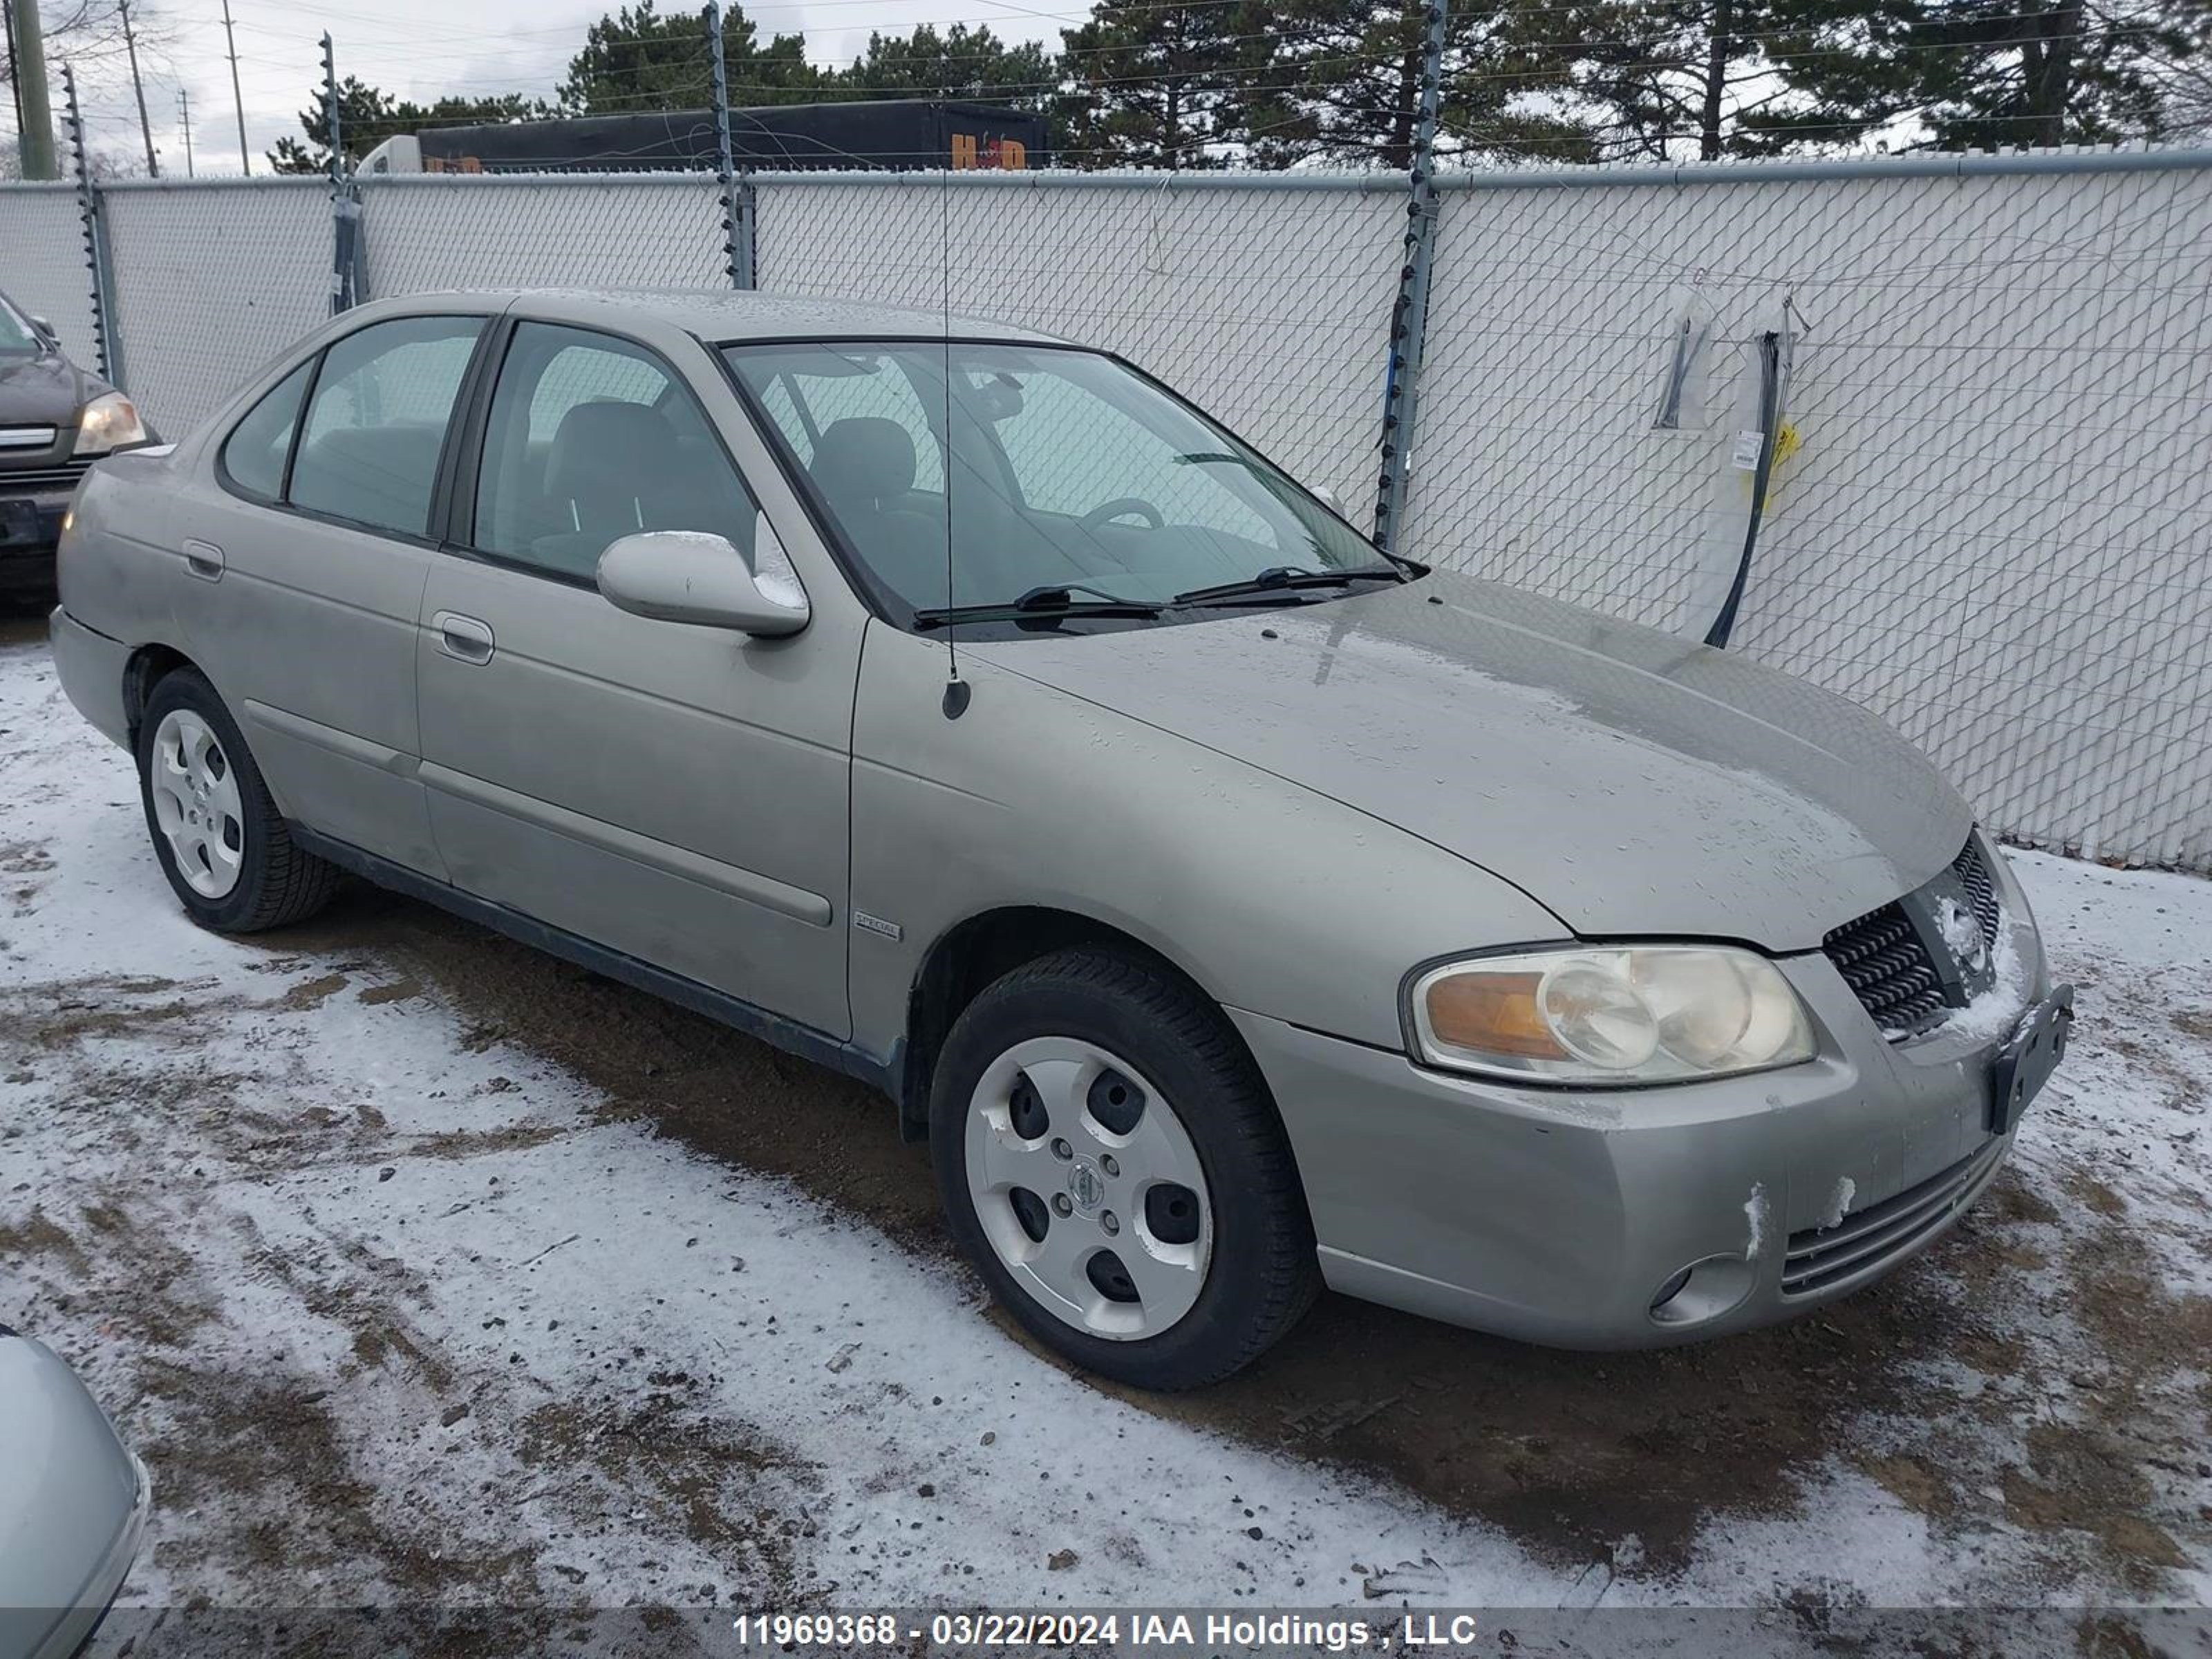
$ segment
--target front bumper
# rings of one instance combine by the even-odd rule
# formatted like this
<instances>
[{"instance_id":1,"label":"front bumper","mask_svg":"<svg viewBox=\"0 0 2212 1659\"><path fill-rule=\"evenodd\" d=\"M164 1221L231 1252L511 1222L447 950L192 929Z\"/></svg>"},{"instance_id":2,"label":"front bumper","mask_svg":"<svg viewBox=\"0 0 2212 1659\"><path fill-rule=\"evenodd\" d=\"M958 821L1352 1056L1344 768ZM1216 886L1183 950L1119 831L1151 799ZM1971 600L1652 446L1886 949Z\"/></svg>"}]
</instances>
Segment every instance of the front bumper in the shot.
<instances>
[{"instance_id":1,"label":"front bumper","mask_svg":"<svg viewBox=\"0 0 2212 1659\"><path fill-rule=\"evenodd\" d=\"M1827 959L1817 954L1780 961L1822 1036L1819 1057L1801 1066L1706 1083L1619 1091L1537 1090L1430 1071L1394 1054L1232 1010L1279 1106L1308 1194L1325 1276L1334 1289L1427 1316L1553 1346L1640 1347L1736 1331L1786 1319L1862 1287L1928 1247L1993 1180L2013 1140L1990 1129L1990 1071L2007 1032L1888 1044ZM2040 947L2024 900L2007 872L1998 878L2032 1006L2048 993ZM1656 1312L1654 1304L1686 1268L1690 1279Z\"/></svg>"},{"instance_id":2,"label":"front bumper","mask_svg":"<svg viewBox=\"0 0 2212 1659\"><path fill-rule=\"evenodd\" d=\"M64 519L72 499L74 485L51 490L10 492L4 476L0 474L0 595L51 591L55 581L55 553Z\"/></svg>"}]
</instances>

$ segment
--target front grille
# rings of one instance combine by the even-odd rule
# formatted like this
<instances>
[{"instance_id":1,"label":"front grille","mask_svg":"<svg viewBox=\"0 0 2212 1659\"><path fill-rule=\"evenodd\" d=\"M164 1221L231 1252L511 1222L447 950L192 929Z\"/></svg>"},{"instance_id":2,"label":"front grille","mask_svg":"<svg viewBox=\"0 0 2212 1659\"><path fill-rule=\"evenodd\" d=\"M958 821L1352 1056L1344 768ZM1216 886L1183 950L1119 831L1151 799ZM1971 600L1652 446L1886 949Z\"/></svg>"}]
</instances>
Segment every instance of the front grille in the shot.
<instances>
[{"instance_id":1,"label":"front grille","mask_svg":"<svg viewBox=\"0 0 2212 1659\"><path fill-rule=\"evenodd\" d=\"M1985 867L1974 839L1971 836L1951 867L1966 889L1985 943L1994 949L2000 923L1999 903L1990 872Z\"/></svg>"},{"instance_id":2,"label":"front grille","mask_svg":"<svg viewBox=\"0 0 2212 1659\"><path fill-rule=\"evenodd\" d=\"M1906 1035L1917 1033L1942 1018L1948 1006L1940 980L1918 933L1899 904L1894 902L1826 935L1822 949L1883 1032Z\"/></svg>"},{"instance_id":3,"label":"front grille","mask_svg":"<svg viewBox=\"0 0 2212 1659\"><path fill-rule=\"evenodd\" d=\"M72 460L58 465L31 468L11 468L0 466L0 495L73 489L84 476L90 464L89 460Z\"/></svg>"},{"instance_id":4,"label":"front grille","mask_svg":"<svg viewBox=\"0 0 2212 1659\"><path fill-rule=\"evenodd\" d=\"M1880 1029L1893 1041L1919 1034L1941 1021L1950 1007L1936 964L1930 957L1923 932L1905 912L1906 901L1895 901L1827 933L1821 947ZM1985 944L1994 949L2000 924L2000 909L1993 879L1971 836L1950 866L1967 897Z\"/></svg>"},{"instance_id":5,"label":"front grille","mask_svg":"<svg viewBox=\"0 0 2212 1659\"><path fill-rule=\"evenodd\" d=\"M1887 1267L1914 1250L1953 1217L1992 1174L2005 1143L1993 1139L1976 1152L1917 1186L1844 1218L1835 1227L1802 1230L1789 1236L1781 1290L1784 1296L1808 1295Z\"/></svg>"}]
</instances>

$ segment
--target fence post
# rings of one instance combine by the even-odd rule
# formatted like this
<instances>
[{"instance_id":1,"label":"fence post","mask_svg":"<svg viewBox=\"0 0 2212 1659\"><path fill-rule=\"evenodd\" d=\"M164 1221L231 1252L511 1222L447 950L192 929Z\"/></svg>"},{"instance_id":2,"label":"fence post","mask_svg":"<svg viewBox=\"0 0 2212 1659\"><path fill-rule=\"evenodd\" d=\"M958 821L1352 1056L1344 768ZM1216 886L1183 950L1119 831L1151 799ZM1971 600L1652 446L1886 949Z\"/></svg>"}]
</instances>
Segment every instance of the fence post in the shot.
<instances>
[{"instance_id":1,"label":"fence post","mask_svg":"<svg viewBox=\"0 0 2212 1659\"><path fill-rule=\"evenodd\" d=\"M1446 18L1446 0L1434 0L1425 13L1426 29L1418 118L1411 161L1407 222L1398 295L1393 307L1379 445L1382 463L1375 512L1375 541L1382 550L1390 551L1402 532L1408 489L1410 459L1415 439L1418 380L1423 356L1431 276L1439 213L1439 198L1434 184L1435 150Z\"/></svg>"},{"instance_id":2,"label":"fence post","mask_svg":"<svg viewBox=\"0 0 2212 1659\"><path fill-rule=\"evenodd\" d=\"M343 132L332 38L326 31L320 39L326 108L326 128L333 234L333 261L331 280L331 311L335 317L367 298L362 268L362 210L358 191L343 149Z\"/></svg>"},{"instance_id":3,"label":"fence post","mask_svg":"<svg viewBox=\"0 0 2212 1659\"><path fill-rule=\"evenodd\" d=\"M61 66L66 100L66 115L88 273L98 374L111 385L125 390L125 368L104 198L93 179L73 70L66 62Z\"/></svg>"},{"instance_id":4,"label":"fence post","mask_svg":"<svg viewBox=\"0 0 2212 1659\"><path fill-rule=\"evenodd\" d=\"M719 0L708 0L708 39L712 59L712 84L717 142L717 174L724 234L726 272L734 289L750 289L755 287L753 230L755 190L749 173L740 180L735 173L727 89L723 11Z\"/></svg>"}]
</instances>

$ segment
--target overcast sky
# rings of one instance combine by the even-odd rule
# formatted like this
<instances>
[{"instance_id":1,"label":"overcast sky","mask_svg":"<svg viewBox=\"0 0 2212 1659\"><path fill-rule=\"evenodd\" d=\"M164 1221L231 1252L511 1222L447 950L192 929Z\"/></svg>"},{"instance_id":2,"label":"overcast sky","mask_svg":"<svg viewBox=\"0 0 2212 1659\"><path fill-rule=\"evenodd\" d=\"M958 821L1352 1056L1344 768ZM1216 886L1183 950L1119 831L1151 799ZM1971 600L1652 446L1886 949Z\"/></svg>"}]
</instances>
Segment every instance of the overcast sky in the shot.
<instances>
[{"instance_id":1,"label":"overcast sky","mask_svg":"<svg viewBox=\"0 0 2212 1659\"><path fill-rule=\"evenodd\" d=\"M319 35L332 34L340 76L353 75L400 96L426 100L444 93L550 94L592 21L619 7L620 0L382 0L349 5L284 3L284 0L231 0L247 137L255 173L266 172L265 153L281 134L299 134L298 117L320 79ZM155 144L164 172L185 173L185 149L178 117L178 90L189 92L197 173L237 174L240 159L220 0L139 0L164 42L142 59ZM1087 4L1071 0L764 0L744 7L763 33L804 32L811 60L823 65L847 63L861 51L872 29L905 33L919 22L988 24L1003 39L1058 41L1060 29L1087 16ZM143 149L126 75L105 70L83 100L91 148L119 155ZM662 0L663 14L689 9L684 0ZM12 126L12 111L0 96L0 125ZM53 96L58 118L62 92L56 63Z\"/></svg>"}]
</instances>

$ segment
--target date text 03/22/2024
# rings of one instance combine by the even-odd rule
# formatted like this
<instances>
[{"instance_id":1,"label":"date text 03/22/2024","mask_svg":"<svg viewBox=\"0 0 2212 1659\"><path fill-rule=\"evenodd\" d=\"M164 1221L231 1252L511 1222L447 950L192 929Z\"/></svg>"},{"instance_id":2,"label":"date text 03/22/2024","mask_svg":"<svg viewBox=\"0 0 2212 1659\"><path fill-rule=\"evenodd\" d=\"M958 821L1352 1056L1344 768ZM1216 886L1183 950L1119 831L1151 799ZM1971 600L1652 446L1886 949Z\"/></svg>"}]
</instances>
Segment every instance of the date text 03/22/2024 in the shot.
<instances>
[{"instance_id":1,"label":"date text 03/22/2024","mask_svg":"<svg viewBox=\"0 0 2212 1659\"><path fill-rule=\"evenodd\" d=\"M886 1613L750 1613L734 1620L732 1630L744 1645L772 1648L896 1646L924 1639L939 1648L1078 1648L1127 1644L1133 1649L1240 1649L1261 1651L1295 1645L1339 1654L1376 1648L1438 1649L1463 1646L1477 1639L1480 1622L1471 1614L1403 1614L1395 1624L1292 1613L1269 1614L1157 1611L1091 1613L1058 1612L938 1612L923 1618Z\"/></svg>"}]
</instances>

